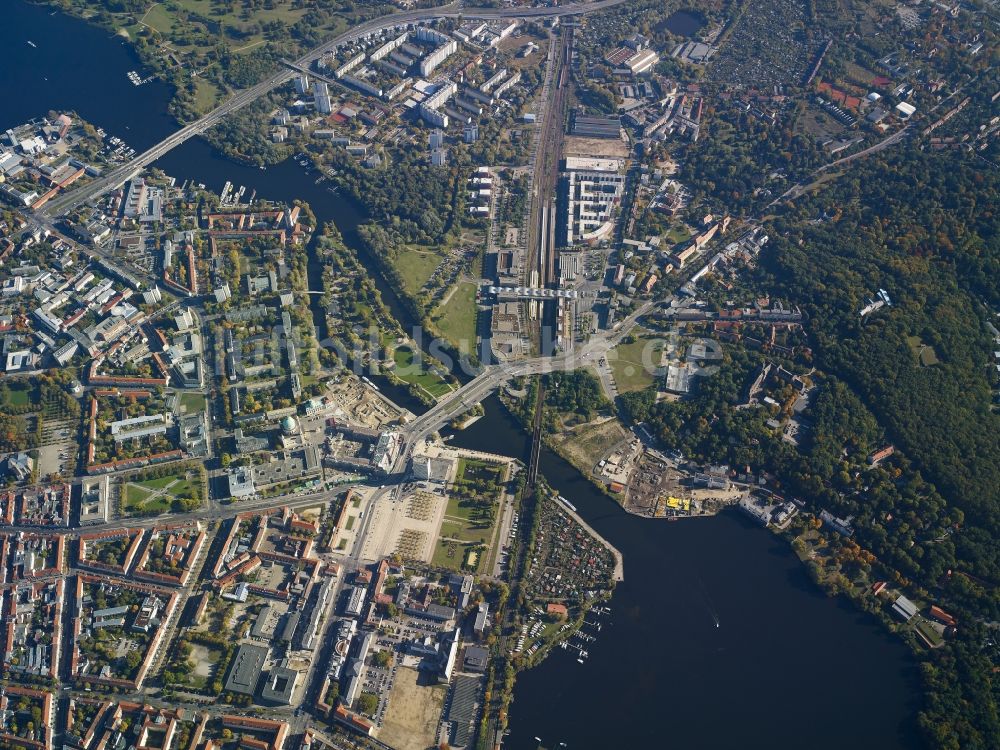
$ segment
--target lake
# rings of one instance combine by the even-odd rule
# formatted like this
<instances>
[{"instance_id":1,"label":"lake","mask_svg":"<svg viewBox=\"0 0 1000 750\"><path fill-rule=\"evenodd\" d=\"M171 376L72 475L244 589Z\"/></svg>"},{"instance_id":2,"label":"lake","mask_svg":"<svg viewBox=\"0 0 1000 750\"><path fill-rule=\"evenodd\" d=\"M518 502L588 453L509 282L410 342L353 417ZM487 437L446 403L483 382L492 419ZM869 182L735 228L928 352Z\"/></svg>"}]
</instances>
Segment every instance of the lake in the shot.
<instances>
[{"instance_id":1,"label":"lake","mask_svg":"<svg viewBox=\"0 0 1000 750\"><path fill-rule=\"evenodd\" d=\"M617 586L596 641L587 645L590 656L582 666L573 651L556 649L540 666L519 675L510 714L511 732L504 747L514 750L535 750L537 735L548 749L566 741L568 748L801 748L839 750L846 746L901 750L920 746L914 722L919 700L915 663L905 645L845 600L827 598L808 578L804 567L784 541L732 510L715 517L668 522L629 515L560 457L543 449L539 468L551 485L574 504L583 518L623 553L625 581ZM526 456L528 436L493 396L485 403L487 415L451 439L455 446Z\"/></svg>"},{"instance_id":2,"label":"lake","mask_svg":"<svg viewBox=\"0 0 1000 750\"><path fill-rule=\"evenodd\" d=\"M659 25L659 28L665 29L676 35L687 37L693 37L705 24L705 19L699 14L695 12L681 10L673 13Z\"/></svg>"},{"instance_id":3,"label":"lake","mask_svg":"<svg viewBox=\"0 0 1000 750\"><path fill-rule=\"evenodd\" d=\"M828 599L808 581L804 569L784 542L733 512L714 518L669 523L629 516L564 461L546 450L542 453L541 470L551 484L574 503L583 517L624 554L625 578L610 601L611 611L585 665L561 649L518 679L510 717L512 729L505 748L535 750L537 735L550 749L565 741L568 748L837 748L854 746L901 750L919 745L914 724L919 699L915 663L904 645L842 600ZM175 126L167 113L168 87L155 82L135 88L125 76L130 69L142 72L134 53L108 33L22 0L7 0L0 40L7 62L0 84L0 130L54 110L72 110L140 150L164 138ZM321 220L334 220L351 246L364 211L328 191L291 161L262 170L231 163L196 138L165 156L156 165L180 180L193 179L218 192L227 179L275 200L305 199ZM454 444L524 457L528 437L493 397L486 402L487 416L455 436ZM373 272L386 300L404 323L411 323L390 288ZM420 412L401 388L388 394ZM684 12L673 15L692 18L677 33L702 20Z\"/></svg>"}]
</instances>

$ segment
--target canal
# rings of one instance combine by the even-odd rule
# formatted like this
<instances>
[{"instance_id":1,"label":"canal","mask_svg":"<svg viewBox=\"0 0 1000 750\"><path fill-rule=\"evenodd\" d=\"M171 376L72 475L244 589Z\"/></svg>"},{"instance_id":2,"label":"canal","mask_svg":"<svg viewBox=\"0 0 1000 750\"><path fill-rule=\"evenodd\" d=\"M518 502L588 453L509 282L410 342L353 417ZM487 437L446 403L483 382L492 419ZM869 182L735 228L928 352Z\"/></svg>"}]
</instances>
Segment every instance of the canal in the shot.
<instances>
[{"instance_id":1,"label":"canal","mask_svg":"<svg viewBox=\"0 0 1000 750\"><path fill-rule=\"evenodd\" d=\"M914 724L918 697L914 664L903 645L841 600L826 599L812 584L785 543L733 513L673 524L632 517L592 487L575 469L547 450L542 450L541 473L577 507L584 519L624 554L625 578L610 601L611 610L585 664L561 649L518 679L511 715L512 732L505 746L514 750L535 750L537 735L549 749L564 741L569 748L837 748L855 746L900 750L917 746ZM129 70L143 71L130 49L108 33L24 0L6 0L0 38L6 65L0 81L0 130L54 110L72 110L141 151L175 129L166 109L170 91L156 82L134 87L125 76ZM227 179L274 200L306 199L321 222L334 220L350 247L358 248L356 228L365 215L357 206L330 193L290 161L263 171L229 162L197 138L164 157L157 165L179 180L193 179L218 192ZM493 397L486 402L486 416L453 438L456 445L526 457L527 436ZM414 323L366 256L358 251L391 309L409 330ZM424 409L402 389L384 388L390 396L417 412Z\"/></svg>"}]
</instances>

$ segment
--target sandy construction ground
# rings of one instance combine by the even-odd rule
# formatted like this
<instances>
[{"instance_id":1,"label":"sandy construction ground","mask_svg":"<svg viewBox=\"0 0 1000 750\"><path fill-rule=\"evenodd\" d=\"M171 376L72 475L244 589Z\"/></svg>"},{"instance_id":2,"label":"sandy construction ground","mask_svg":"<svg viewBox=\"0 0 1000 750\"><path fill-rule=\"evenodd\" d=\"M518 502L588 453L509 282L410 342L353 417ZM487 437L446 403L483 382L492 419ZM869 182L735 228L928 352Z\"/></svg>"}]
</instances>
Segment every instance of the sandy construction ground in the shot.
<instances>
[{"instance_id":1,"label":"sandy construction ground","mask_svg":"<svg viewBox=\"0 0 1000 750\"><path fill-rule=\"evenodd\" d=\"M429 674L425 675L414 669L400 666L391 691L383 724L378 733L378 739L398 750L426 750L434 745L447 689L445 685L429 684L417 684L434 678Z\"/></svg>"},{"instance_id":2,"label":"sandy construction ground","mask_svg":"<svg viewBox=\"0 0 1000 750\"><path fill-rule=\"evenodd\" d=\"M629 154L629 149L626 143L620 139L593 138L578 136L566 136L563 147L564 156L575 156L609 158L626 158Z\"/></svg>"}]
</instances>

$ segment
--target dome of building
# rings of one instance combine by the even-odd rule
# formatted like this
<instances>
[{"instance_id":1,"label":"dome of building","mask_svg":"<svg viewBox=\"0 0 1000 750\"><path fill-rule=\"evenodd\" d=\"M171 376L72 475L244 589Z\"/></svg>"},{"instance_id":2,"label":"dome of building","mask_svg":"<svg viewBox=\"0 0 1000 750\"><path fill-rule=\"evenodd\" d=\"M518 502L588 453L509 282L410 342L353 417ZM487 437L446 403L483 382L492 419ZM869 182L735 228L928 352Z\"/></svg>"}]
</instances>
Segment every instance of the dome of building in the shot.
<instances>
[{"instance_id":1,"label":"dome of building","mask_svg":"<svg viewBox=\"0 0 1000 750\"><path fill-rule=\"evenodd\" d=\"M281 420L280 424L281 428L284 433L289 434L295 431L297 427L297 423L295 419L291 416L286 416Z\"/></svg>"}]
</instances>

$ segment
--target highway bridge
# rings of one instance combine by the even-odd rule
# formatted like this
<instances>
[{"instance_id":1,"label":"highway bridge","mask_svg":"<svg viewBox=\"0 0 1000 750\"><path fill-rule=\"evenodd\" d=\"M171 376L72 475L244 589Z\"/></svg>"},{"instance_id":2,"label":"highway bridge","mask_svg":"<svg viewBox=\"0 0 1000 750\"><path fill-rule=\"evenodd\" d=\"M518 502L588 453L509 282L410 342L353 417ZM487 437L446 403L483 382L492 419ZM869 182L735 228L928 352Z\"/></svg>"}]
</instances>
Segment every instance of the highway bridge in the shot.
<instances>
[{"instance_id":1,"label":"highway bridge","mask_svg":"<svg viewBox=\"0 0 1000 750\"><path fill-rule=\"evenodd\" d=\"M61 216L119 186L136 175L171 150L189 139L206 131L232 112L242 108L287 82L294 76L294 71L285 67L254 86L239 92L211 112L188 124L128 162L107 172L90 183L56 196L36 213L43 219ZM340 46L357 40L368 34L407 24L445 18L489 19L508 18L538 18L582 15L620 4L626 0L599 0L595 2L572 4L559 7L519 8L464 8L457 2L432 8L399 12L376 18L358 25L317 47L293 62L296 68L308 69L313 62L324 54Z\"/></svg>"},{"instance_id":2,"label":"highway bridge","mask_svg":"<svg viewBox=\"0 0 1000 750\"><path fill-rule=\"evenodd\" d=\"M402 474L415 446L490 395L504 383L516 377L542 374L550 372L574 370L597 362L620 343L636 326L639 318L653 310L657 303L647 302L638 308L613 331L607 331L593 336L589 341L577 348L553 357L542 356L496 365L486 366L475 378L443 398L433 407L404 426L402 432L406 446L401 452L392 473Z\"/></svg>"}]
</instances>

